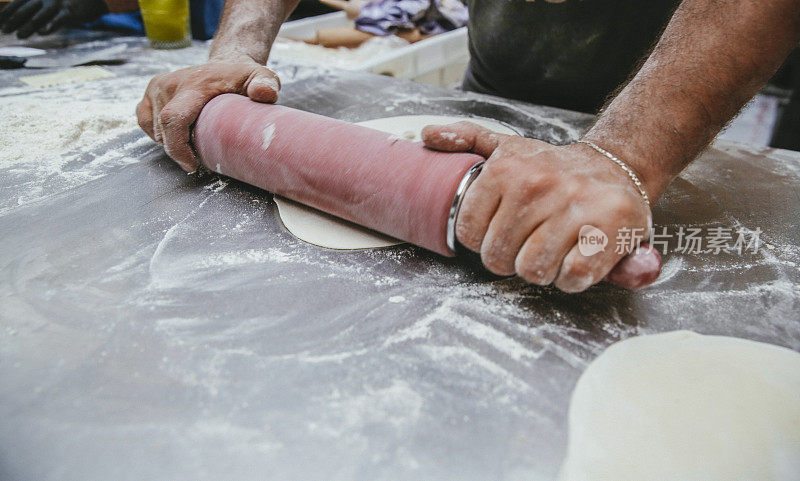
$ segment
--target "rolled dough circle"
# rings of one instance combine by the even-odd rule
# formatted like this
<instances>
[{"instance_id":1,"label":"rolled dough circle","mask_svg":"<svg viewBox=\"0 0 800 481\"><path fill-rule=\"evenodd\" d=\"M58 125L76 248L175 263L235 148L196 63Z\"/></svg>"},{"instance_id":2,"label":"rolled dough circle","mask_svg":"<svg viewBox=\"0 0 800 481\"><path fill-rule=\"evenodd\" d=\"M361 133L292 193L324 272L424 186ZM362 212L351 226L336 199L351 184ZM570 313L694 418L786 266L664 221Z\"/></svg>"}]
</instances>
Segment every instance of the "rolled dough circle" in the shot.
<instances>
[{"instance_id":1,"label":"rolled dough circle","mask_svg":"<svg viewBox=\"0 0 800 481\"><path fill-rule=\"evenodd\" d=\"M403 242L387 236L281 197L274 196L281 221L288 231L300 240L325 248L349 250L354 249L377 248L399 244ZM519 135L513 129L495 120L479 118L432 115L409 115L375 119L356 123L359 125L382 131L406 140L420 141L422 129L428 125L442 125L467 120L502 134Z\"/></svg>"},{"instance_id":2,"label":"rolled dough circle","mask_svg":"<svg viewBox=\"0 0 800 481\"><path fill-rule=\"evenodd\" d=\"M567 456L561 470L560 481L595 480L635 481L646 480L674 481L682 480L797 480L800 474L800 354L782 347L730 337L700 335L686 330L636 337L612 345L588 367L579 380L573 394L569 412L569 436Z\"/></svg>"},{"instance_id":3,"label":"rolled dough circle","mask_svg":"<svg viewBox=\"0 0 800 481\"><path fill-rule=\"evenodd\" d=\"M365 228L323 212L287 199L275 196L275 200L281 220L288 231L300 240L322 247L333 249L359 249L383 247L395 245L402 242L393 238Z\"/></svg>"}]
</instances>

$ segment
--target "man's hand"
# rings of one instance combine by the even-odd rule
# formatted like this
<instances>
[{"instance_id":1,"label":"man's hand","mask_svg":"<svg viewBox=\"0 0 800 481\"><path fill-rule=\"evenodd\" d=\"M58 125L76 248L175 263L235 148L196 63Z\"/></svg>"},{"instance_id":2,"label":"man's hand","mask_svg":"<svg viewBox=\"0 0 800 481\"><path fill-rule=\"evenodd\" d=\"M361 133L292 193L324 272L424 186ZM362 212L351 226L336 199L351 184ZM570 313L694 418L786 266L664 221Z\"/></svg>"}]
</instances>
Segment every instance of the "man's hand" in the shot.
<instances>
[{"instance_id":1,"label":"man's hand","mask_svg":"<svg viewBox=\"0 0 800 481\"><path fill-rule=\"evenodd\" d=\"M226 93L245 95L255 101L271 103L276 101L280 87L280 82L276 74L265 67L271 46L282 24L300 0L226 0L207 63L154 77L148 86L141 102L136 108L140 127L155 141L163 144L167 153L188 173L196 170L198 163L190 143L192 125L205 105L216 96Z\"/></svg>"},{"instance_id":2,"label":"man's hand","mask_svg":"<svg viewBox=\"0 0 800 481\"><path fill-rule=\"evenodd\" d=\"M256 101L270 103L276 102L281 83L276 74L267 68L254 62L231 62L211 61L205 64L186 68L154 77L150 82L136 111L140 127L155 141L164 145L167 154L187 172L194 172L198 165L194 152L190 144L190 130L205 104L218 95L225 93L234 93L247 96Z\"/></svg>"},{"instance_id":3,"label":"man's hand","mask_svg":"<svg viewBox=\"0 0 800 481\"><path fill-rule=\"evenodd\" d=\"M617 253L614 244L618 231L623 228L636 229L643 235L649 230L651 220L649 208L624 172L616 165L583 143L560 147L536 140L494 133L470 122L461 122L447 126L428 126L421 132L426 147L444 151L471 151L488 159L481 173L466 194L456 226L457 239L467 248L479 253L486 268L497 275L517 275L534 284L547 285L554 282L557 287L568 292L579 292L602 280L626 253ZM590 256L583 256L578 248L579 231L586 224L602 230L610 240L610 245L603 251Z\"/></svg>"},{"instance_id":4,"label":"man's hand","mask_svg":"<svg viewBox=\"0 0 800 481\"><path fill-rule=\"evenodd\" d=\"M66 26L77 26L95 20L109 11L103 0L14 0L0 12L0 25L3 33L10 33L16 31L18 38L27 38L35 32L46 35Z\"/></svg>"}]
</instances>

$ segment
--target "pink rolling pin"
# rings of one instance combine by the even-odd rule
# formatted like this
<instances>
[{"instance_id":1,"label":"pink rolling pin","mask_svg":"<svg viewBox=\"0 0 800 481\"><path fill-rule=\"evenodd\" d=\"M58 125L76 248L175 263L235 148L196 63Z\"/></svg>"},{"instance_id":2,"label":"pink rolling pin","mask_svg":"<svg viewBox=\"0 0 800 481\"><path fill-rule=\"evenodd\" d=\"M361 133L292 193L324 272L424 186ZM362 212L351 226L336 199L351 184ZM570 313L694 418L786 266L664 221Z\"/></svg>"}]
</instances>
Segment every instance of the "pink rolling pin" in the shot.
<instances>
[{"instance_id":1,"label":"pink rolling pin","mask_svg":"<svg viewBox=\"0 0 800 481\"><path fill-rule=\"evenodd\" d=\"M479 174L484 158L470 153L444 153L427 149L419 142L411 142L383 132L307 112L281 106L254 102L243 96L224 94L214 98L204 107L194 127L193 143L201 163L211 170L269 191L336 216L449 257L456 255L455 224L461 202L470 184ZM606 280L623 287L636 288L653 282L660 272L661 259L654 249L640 248L617 265Z\"/></svg>"}]
</instances>

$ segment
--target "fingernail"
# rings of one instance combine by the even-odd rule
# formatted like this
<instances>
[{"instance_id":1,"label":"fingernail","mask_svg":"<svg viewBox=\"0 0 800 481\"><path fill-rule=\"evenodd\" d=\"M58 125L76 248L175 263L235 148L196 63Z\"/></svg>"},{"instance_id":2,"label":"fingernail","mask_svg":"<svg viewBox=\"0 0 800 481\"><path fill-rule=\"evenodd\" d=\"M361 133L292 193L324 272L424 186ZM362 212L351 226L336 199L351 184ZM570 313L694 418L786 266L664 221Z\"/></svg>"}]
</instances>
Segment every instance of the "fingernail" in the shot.
<instances>
[{"instance_id":1,"label":"fingernail","mask_svg":"<svg viewBox=\"0 0 800 481\"><path fill-rule=\"evenodd\" d=\"M268 87L276 93L280 91L280 85L277 79L273 77L264 76L258 78L253 81L254 83L263 85Z\"/></svg>"},{"instance_id":2,"label":"fingernail","mask_svg":"<svg viewBox=\"0 0 800 481\"><path fill-rule=\"evenodd\" d=\"M267 77L265 81L265 84L272 88L275 92L279 92L281 88L279 81L276 78L272 77Z\"/></svg>"}]
</instances>

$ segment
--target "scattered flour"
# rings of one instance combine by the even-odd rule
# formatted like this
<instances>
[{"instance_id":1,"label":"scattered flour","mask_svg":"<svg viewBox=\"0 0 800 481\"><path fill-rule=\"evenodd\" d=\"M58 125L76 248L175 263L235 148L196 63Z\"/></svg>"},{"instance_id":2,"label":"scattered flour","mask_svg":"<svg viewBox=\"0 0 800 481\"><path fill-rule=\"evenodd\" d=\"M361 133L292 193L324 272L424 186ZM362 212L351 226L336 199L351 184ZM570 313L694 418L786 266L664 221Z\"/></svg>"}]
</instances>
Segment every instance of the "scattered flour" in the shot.
<instances>
[{"instance_id":1,"label":"scattered flour","mask_svg":"<svg viewBox=\"0 0 800 481\"><path fill-rule=\"evenodd\" d=\"M135 108L142 91L134 92L124 89L112 99L96 91L94 95L86 85L76 84L66 88L52 89L26 96L6 95L0 105L0 117L3 121L3 127L0 131L0 175L4 176L7 187L6 198L0 205L1 213L96 179L118 167L137 162L144 156L161 148L140 131L135 114Z\"/></svg>"},{"instance_id":2,"label":"scattered flour","mask_svg":"<svg viewBox=\"0 0 800 481\"><path fill-rule=\"evenodd\" d=\"M203 189L212 191L213 192L219 192L223 190L228 186L229 180L225 179L218 179L203 187Z\"/></svg>"},{"instance_id":3,"label":"scattered flour","mask_svg":"<svg viewBox=\"0 0 800 481\"><path fill-rule=\"evenodd\" d=\"M33 168L56 172L76 156L63 156L79 147L84 150L121 134L138 128L135 112L136 102L91 102L62 99L49 101L41 98L12 98L0 103L0 116L3 120L3 127L0 131L0 169Z\"/></svg>"}]
</instances>

